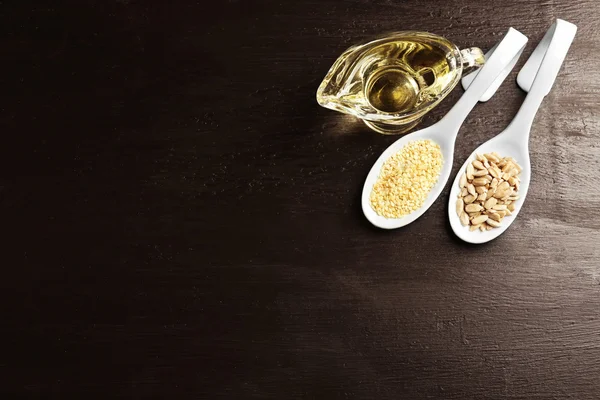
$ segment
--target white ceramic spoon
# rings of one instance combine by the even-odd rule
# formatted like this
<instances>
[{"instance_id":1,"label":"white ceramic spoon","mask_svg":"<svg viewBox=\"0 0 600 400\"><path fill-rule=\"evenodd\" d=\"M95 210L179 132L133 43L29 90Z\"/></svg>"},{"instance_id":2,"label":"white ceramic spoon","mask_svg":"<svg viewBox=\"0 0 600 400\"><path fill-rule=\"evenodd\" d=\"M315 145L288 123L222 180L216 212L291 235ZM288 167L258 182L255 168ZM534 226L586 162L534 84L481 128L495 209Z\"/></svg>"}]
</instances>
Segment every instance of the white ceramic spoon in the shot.
<instances>
[{"instance_id":1,"label":"white ceramic spoon","mask_svg":"<svg viewBox=\"0 0 600 400\"><path fill-rule=\"evenodd\" d=\"M519 111L508 127L500 134L478 147L465 162L459 171L451 188L448 209L448 213L451 226L456 235L464 241L477 244L487 242L494 239L500 235L508 228L518 215L527 194L531 178L531 169L528 145L529 135L534 118L544 98L549 93L578 28L575 25L563 20L558 19L550 28L519 73L517 81L522 89L529 92ZM503 157L513 157L522 168L520 179L520 186L518 191L519 199L515 201L515 209L511 216L507 216L503 219L500 227L485 231L470 231L468 226L463 226L456 212L456 203L459 190L459 178L465 172L467 164L474 161L476 154L496 152Z\"/></svg>"},{"instance_id":2,"label":"white ceramic spoon","mask_svg":"<svg viewBox=\"0 0 600 400\"><path fill-rule=\"evenodd\" d=\"M459 130L465 119L473 108L487 91L502 79L506 77L506 69L511 68L523 49L527 41L527 37L511 27L487 62L479 71L478 75L467 90L445 117L432 126L404 136L386 149L374 164L369 173L364 184L361 201L364 214L371 223L380 228L391 229L402 227L412 222L422 215L433 203L437 199L448 180L452 168L455 142ZM433 187L421 208L401 218L386 218L377 214L370 205L370 194L385 161L397 152L410 141L429 139L439 144L444 158L441 172L437 184Z\"/></svg>"}]
</instances>

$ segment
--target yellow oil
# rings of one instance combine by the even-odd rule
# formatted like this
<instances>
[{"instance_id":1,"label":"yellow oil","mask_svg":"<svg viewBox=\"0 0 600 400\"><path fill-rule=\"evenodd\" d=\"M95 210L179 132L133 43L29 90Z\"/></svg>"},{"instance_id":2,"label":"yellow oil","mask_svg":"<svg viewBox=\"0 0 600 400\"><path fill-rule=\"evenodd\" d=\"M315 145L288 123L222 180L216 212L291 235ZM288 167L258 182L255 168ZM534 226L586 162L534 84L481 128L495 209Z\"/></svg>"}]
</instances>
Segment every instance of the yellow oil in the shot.
<instances>
[{"instance_id":1,"label":"yellow oil","mask_svg":"<svg viewBox=\"0 0 600 400\"><path fill-rule=\"evenodd\" d=\"M392 67L374 73L370 87L366 90L368 100L371 105L378 110L389 113L401 112L413 108L418 104L420 87L416 78L413 78L403 70Z\"/></svg>"},{"instance_id":2,"label":"yellow oil","mask_svg":"<svg viewBox=\"0 0 600 400\"><path fill-rule=\"evenodd\" d=\"M373 48L366 54L366 58L372 63L368 68L372 70L368 73L364 88L364 95L369 104L380 112L389 113L399 113L411 110L439 95L456 76L458 71L450 66L447 53L443 51L443 46L439 46L403 40L382 44Z\"/></svg>"}]
</instances>

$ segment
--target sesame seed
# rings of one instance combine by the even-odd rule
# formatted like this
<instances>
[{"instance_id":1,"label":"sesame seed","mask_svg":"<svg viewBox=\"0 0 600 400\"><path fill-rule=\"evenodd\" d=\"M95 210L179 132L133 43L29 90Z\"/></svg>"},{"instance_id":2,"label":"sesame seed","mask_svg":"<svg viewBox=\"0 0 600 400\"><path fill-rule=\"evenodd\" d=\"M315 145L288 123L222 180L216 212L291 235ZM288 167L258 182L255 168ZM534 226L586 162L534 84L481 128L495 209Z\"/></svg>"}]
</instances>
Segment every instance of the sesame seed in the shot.
<instances>
[{"instance_id":1,"label":"sesame seed","mask_svg":"<svg viewBox=\"0 0 600 400\"><path fill-rule=\"evenodd\" d=\"M370 197L371 206L377 214L387 218L398 218L410 214L422 206L433 186L437 183L443 163L443 156L439 145L431 140L416 140L408 143L399 151L386 160L382 167L379 177L373 187Z\"/></svg>"}]
</instances>

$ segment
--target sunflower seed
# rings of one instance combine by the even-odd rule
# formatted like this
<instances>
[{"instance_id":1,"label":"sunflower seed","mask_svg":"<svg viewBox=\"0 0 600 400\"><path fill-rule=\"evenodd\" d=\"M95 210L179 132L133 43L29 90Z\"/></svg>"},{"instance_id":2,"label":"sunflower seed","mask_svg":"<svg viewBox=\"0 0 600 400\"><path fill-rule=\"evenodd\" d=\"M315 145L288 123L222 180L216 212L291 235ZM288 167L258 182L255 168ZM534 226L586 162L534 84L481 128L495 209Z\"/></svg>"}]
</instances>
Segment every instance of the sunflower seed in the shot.
<instances>
[{"instance_id":1,"label":"sunflower seed","mask_svg":"<svg viewBox=\"0 0 600 400\"><path fill-rule=\"evenodd\" d=\"M466 174L462 174L459 181L459 187L462 188L466 186L467 182L467 178Z\"/></svg>"},{"instance_id":2,"label":"sunflower seed","mask_svg":"<svg viewBox=\"0 0 600 400\"><path fill-rule=\"evenodd\" d=\"M466 204L470 204L474 202L476 200L477 196L469 194L470 195L465 196L464 199L464 203Z\"/></svg>"},{"instance_id":3,"label":"sunflower seed","mask_svg":"<svg viewBox=\"0 0 600 400\"><path fill-rule=\"evenodd\" d=\"M470 183L470 184L467 185L467 189L468 193L470 193L472 195L476 195L476 193L474 185Z\"/></svg>"},{"instance_id":4,"label":"sunflower seed","mask_svg":"<svg viewBox=\"0 0 600 400\"><path fill-rule=\"evenodd\" d=\"M499 215L501 214L495 213L492 213L488 214L489 218L491 218L487 221L493 220L499 222L502 220L502 216Z\"/></svg>"},{"instance_id":5,"label":"sunflower seed","mask_svg":"<svg viewBox=\"0 0 600 400\"><path fill-rule=\"evenodd\" d=\"M486 153L484 156L490 161L495 162L493 163L498 163L500 160L495 154L491 153Z\"/></svg>"},{"instance_id":6,"label":"sunflower seed","mask_svg":"<svg viewBox=\"0 0 600 400\"><path fill-rule=\"evenodd\" d=\"M497 203L497 199L493 197L492 197L485 202L484 207L489 210L490 209L492 209Z\"/></svg>"},{"instance_id":7,"label":"sunflower seed","mask_svg":"<svg viewBox=\"0 0 600 400\"><path fill-rule=\"evenodd\" d=\"M492 168L488 168L488 173L495 179L497 179L499 177L497 169L494 167L490 167Z\"/></svg>"},{"instance_id":8,"label":"sunflower seed","mask_svg":"<svg viewBox=\"0 0 600 400\"><path fill-rule=\"evenodd\" d=\"M474 160L472 163L472 164L475 168L483 170L486 169L482 162L478 160Z\"/></svg>"},{"instance_id":9,"label":"sunflower seed","mask_svg":"<svg viewBox=\"0 0 600 400\"><path fill-rule=\"evenodd\" d=\"M474 225L480 224L487 221L490 218L486 215L481 215L471 220L471 223Z\"/></svg>"},{"instance_id":10,"label":"sunflower seed","mask_svg":"<svg viewBox=\"0 0 600 400\"><path fill-rule=\"evenodd\" d=\"M488 184L492 180L488 180L488 178L484 177L480 177L482 178L477 178L473 179L472 184L476 186L484 186Z\"/></svg>"},{"instance_id":11,"label":"sunflower seed","mask_svg":"<svg viewBox=\"0 0 600 400\"><path fill-rule=\"evenodd\" d=\"M518 163L514 162L514 166L517 170L519 174L520 173L522 172L522 168Z\"/></svg>"},{"instance_id":12,"label":"sunflower seed","mask_svg":"<svg viewBox=\"0 0 600 400\"><path fill-rule=\"evenodd\" d=\"M459 216L460 214L460 213L464 211L464 202L462 198L459 198L456 202L456 211Z\"/></svg>"},{"instance_id":13,"label":"sunflower seed","mask_svg":"<svg viewBox=\"0 0 600 400\"><path fill-rule=\"evenodd\" d=\"M505 191L501 190L502 189L497 189L493 195L493 197L500 199L504 197L506 195Z\"/></svg>"},{"instance_id":14,"label":"sunflower seed","mask_svg":"<svg viewBox=\"0 0 600 400\"><path fill-rule=\"evenodd\" d=\"M473 175L475 171L473 166L470 162L467 166L466 171L467 179L471 180L473 179Z\"/></svg>"},{"instance_id":15,"label":"sunflower seed","mask_svg":"<svg viewBox=\"0 0 600 400\"><path fill-rule=\"evenodd\" d=\"M460 220L462 225L465 226L469 225L469 216L464 212L463 211L460 215Z\"/></svg>"},{"instance_id":16,"label":"sunflower seed","mask_svg":"<svg viewBox=\"0 0 600 400\"><path fill-rule=\"evenodd\" d=\"M473 212L478 212L484 209L483 208L481 205L477 204L468 204L465 206L465 210L470 213Z\"/></svg>"},{"instance_id":17,"label":"sunflower seed","mask_svg":"<svg viewBox=\"0 0 600 400\"><path fill-rule=\"evenodd\" d=\"M486 224L487 224L492 227L496 227L494 228L500 227L500 222L493 219L488 219L487 221L486 219Z\"/></svg>"}]
</instances>

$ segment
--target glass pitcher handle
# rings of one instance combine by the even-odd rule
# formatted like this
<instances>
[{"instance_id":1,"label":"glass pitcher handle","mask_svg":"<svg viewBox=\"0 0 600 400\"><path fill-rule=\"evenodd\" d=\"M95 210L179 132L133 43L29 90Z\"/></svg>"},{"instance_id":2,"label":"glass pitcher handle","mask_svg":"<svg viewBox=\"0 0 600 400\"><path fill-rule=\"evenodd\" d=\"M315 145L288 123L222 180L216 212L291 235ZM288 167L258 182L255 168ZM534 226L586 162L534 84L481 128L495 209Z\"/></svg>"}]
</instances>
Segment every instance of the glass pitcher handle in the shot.
<instances>
[{"instance_id":1,"label":"glass pitcher handle","mask_svg":"<svg viewBox=\"0 0 600 400\"><path fill-rule=\"evenodd\" d=\"M460 51L462 61L463 71L463 76L475 70L480 68L484 65L485 61L484 53L480 48L474 47L466 48Z\"/></svg>"}]
</instances>

